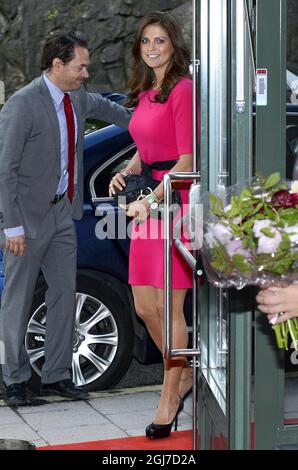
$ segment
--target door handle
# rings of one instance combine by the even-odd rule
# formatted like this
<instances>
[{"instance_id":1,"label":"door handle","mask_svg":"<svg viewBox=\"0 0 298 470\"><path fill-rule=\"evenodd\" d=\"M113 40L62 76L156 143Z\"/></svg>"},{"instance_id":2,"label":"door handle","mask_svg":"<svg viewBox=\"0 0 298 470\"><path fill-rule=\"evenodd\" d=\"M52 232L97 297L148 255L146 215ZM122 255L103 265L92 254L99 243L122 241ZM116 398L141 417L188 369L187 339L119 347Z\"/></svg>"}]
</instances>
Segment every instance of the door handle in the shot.
<instances>
[{"instance_id":1,"label":"door handle","mask_svg":"<svg viewBox=\"0 0 298 470\"><path fill-rule=\"evenodd\" d=\"M244 0L238 0L234 3L236 3L236 113L244 113L246 108L245 93L245 23L244 16L245 12L244 7Z\"/></svg>"},{"instance_id":2,"label":"door handle","mask_svg":"<svg viewBox=\"0 0 298 470\"><path fill-rule=\"evenodd\" d=\"M192 357L199 356L200 351L197 345L197 319L196 298L197 288L195 276L195 272L196 260L184 244L178 239L176 246L193 269L194 275L193 283L194 297L192 317L193 321L193 347L190 349L173 349L172 346L172 255L173 233L173 215L170 209L172 202L172 180L184 181L191 180L195 181L200 179L200 173L187 172L183 173L176 172L164 175L164 201L165 205L164 216L164 289L164 348L163 352L166 360L174 356L190 356Z\"/></svg>"}]
</instances>

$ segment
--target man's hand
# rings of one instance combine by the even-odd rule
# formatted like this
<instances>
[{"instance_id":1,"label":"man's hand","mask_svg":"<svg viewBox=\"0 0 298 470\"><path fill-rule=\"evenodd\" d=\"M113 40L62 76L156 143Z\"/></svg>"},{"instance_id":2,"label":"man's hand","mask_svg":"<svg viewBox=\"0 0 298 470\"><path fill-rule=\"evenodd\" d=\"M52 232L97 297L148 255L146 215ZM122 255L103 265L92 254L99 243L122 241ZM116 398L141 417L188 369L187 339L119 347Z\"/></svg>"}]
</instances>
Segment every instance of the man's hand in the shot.
<instances>
[{"instance_id":1,"label":"man's hand","mask_svg":"<svg viewBox=\"0 0 298 470\"><path fill-rule=\"evenodd\" d=\"M7 250L12 252L15 256L23 256L25 249L25 237L26 236L22 235L21 236L11 237L7 237L6 240L6 248Z\"/></svg>"}]
</instances>

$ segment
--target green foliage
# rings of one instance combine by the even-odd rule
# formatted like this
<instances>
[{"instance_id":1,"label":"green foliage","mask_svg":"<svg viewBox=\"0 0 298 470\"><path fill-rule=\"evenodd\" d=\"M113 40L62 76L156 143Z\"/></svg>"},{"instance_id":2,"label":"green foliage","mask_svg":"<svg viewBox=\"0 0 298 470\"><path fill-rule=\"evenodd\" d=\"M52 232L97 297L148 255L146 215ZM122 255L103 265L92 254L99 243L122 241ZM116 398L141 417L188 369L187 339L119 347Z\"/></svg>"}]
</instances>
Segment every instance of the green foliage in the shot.
<instances>
[{"instance_id":1,"label":"green foliage","mask_svg":"<svg viewBox=\"0 0 298 470\"><path fill-rule=\"evenodd\" d=\"M234 194L230 200L230 205L224 207L220 198L210 193L211 212L218 218L214 223L214 216L210 225L208 253L209 263L214 272L208 271L208 276L216 274L221 283L214 284L223 287L233 285L242 287L249 284L255 284L265 280L271 282L276 279L280 281L279 276L283 276L283 280L292 278L286 277L289 273L298 280L298 245L291 239L291 235L297 235L298 217L298 204L293 207L281 207L282 199L273 198L274 194L283 189L288 190L287 185L281 182L279 173L273 173L267 178L261 175L254 179L250 187L242 189L239 196ZM278 348L287 349L290 337L295 349L298 350L298 319L294 318L273 326ZM264 220L265 224L258 224L258 231L254 231L255 222ZM266 239L271 246L266 246ZM258 242L262 236L262 244Z\"/></svg>"},{"instance_id":2,"label":"green foliage","mask_svg":"<svg viewBox=\"0 0 298 470\"><path fill-rule=\"evenodd\" d=\"M290 208L276 207L271 203L273 194L280 190L288 187L280 181L280 173L274 173L267 178L258 174L258 179L249 187L243 188L239 195L233 195L230 200L230 205L224 207L222 200L211 192L210 197L211 211L218 219L216 223L230 228L233 234L233 240L241 240L242 248L248 252L247 256L237 252L229 257L225 244L218 240L214 241L210 254L210 263L213 269L222 275L227 276L240 274L249 275L263 273L275 275L282 275L290 271L298 273L298 249L291 248L290 235L282 230L287 226L293 226L298 224L298 205ZM258 240L255 236L253 230L254 225L257 220L270 220L271 226L260 229L262 234L268 237L268 241L275 238L277 229L281 234L282 240L274 253L258 253Z\"/></svg>"},{"instance_id":3,"label":"green foliage","mask_svg":"<svg viewBox=\"0 0 298 470\"><path fill-rule=\"evenodd\" d=\"M267 179L264 185L264 189L267 190L271 189L274 187L279 183L280 179L280 173L277 172L270 175Z\"/></svg>"},{"instance_id":4,"label":"green foliage","mask_svg":"<svg viewBox=\"0 0 298 470\"><path fill-rule=\"evenodd\" d=\"M248 262L248 260L242 255L238 254L234 254L232 258L232 261L234 265L241 273L250 274L253 272L252 268Z\"/></svg>"},{"instance_id":5,"label":"green foliage","mask_svg":"<svg viewBox=\"0 0 298 470\"><path fill-rule=\"evenodd\" d=\"M87 119L85 123L85 134L87 134L94 131L102 128L107 126L106 122L94 119Z\"/></svg>"},{"instance_id":6,"label":"green foliage","mask_svg":"<svg viewBox=\"0 0 298 470\"><path fill-rule=\"evenodd\" d=\"M52 9L48 11L47 16L48 21L53 21L58 17L59 13L59 12L56 8L52 8Z\"/></svg>"}]
</instances>

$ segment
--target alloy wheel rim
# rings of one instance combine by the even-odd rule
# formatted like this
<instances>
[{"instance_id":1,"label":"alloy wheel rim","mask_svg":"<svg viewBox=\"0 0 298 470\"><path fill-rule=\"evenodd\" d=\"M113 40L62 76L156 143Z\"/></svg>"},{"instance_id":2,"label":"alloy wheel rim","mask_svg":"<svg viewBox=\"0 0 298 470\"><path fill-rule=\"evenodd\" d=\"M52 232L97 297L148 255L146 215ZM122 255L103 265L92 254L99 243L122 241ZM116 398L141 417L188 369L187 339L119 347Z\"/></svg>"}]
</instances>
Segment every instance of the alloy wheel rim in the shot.
<instances>
[{"instance_id":1,"label":"alloy wheel rim","mask_svg":"<svg viewBox=\"0 0 298 470\"><path fill-rule=\"evenodd\" d=\"M98 299L88 294L80 293L76 293L76 299L75 330L73 350L72 370L74 383L78 386L83 386L92 383L104 374L110 367L115 357L118 347L119 336L117 326L112 313L107 306ZM41 370L44 359L44 348L46 324L46 306L43 302L33 313L28 324L25 340L25 346L30 360L31 366L36 373L41 377Z\"/></svg>"}]
</instances>

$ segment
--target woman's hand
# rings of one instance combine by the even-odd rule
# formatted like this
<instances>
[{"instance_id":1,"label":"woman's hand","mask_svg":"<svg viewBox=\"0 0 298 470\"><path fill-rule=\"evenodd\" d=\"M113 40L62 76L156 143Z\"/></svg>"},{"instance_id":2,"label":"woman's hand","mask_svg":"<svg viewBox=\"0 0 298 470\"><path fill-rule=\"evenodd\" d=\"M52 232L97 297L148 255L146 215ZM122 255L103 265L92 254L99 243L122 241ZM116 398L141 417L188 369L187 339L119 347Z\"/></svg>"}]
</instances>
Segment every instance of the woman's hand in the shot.
<instances>
[{"instance_id":1,"label":"woman's hand","mask_svg":"<svg viewBox=\"0 0 298 470\"><path fill-rule=\"evenodd\" d=\"M298 317L298 284L294 284L284 287L274 286L261 290L258 294L256 298L258 305L259 310L266 314L267 314L269 322L271 320L275 324L281 323L289 319L294 317ZM278 317L275 315L279 313L283 313Z\"/></svg>"},{"instance_id":2,"label":"woman's hand","mask_svg":"<svg viewBox=\"0 0 298 470\"><path fill-rule=\"evenodd\" d=\"M138 200L133 202L127 206L127 214L125 214L129 217L132 217L135 221L141 223L145 221L148 217L149 213L149 206L148 202L146 198L142 198L144 199Z\"/></svg>"},{"instance_id":3,"label":"woman's hand","mask_svg":"<svg viewBox=\"0 0 298 470\"><path fill-rule=\"evenodd\" d=\"M115 195L115 188L119 189L121 192L126 185L124 180L124 176L126 176L130 173L124 173L124 171L117 173L111 180L109 186L109 196L111 197Z\"/></svg>"}]
</instances>

